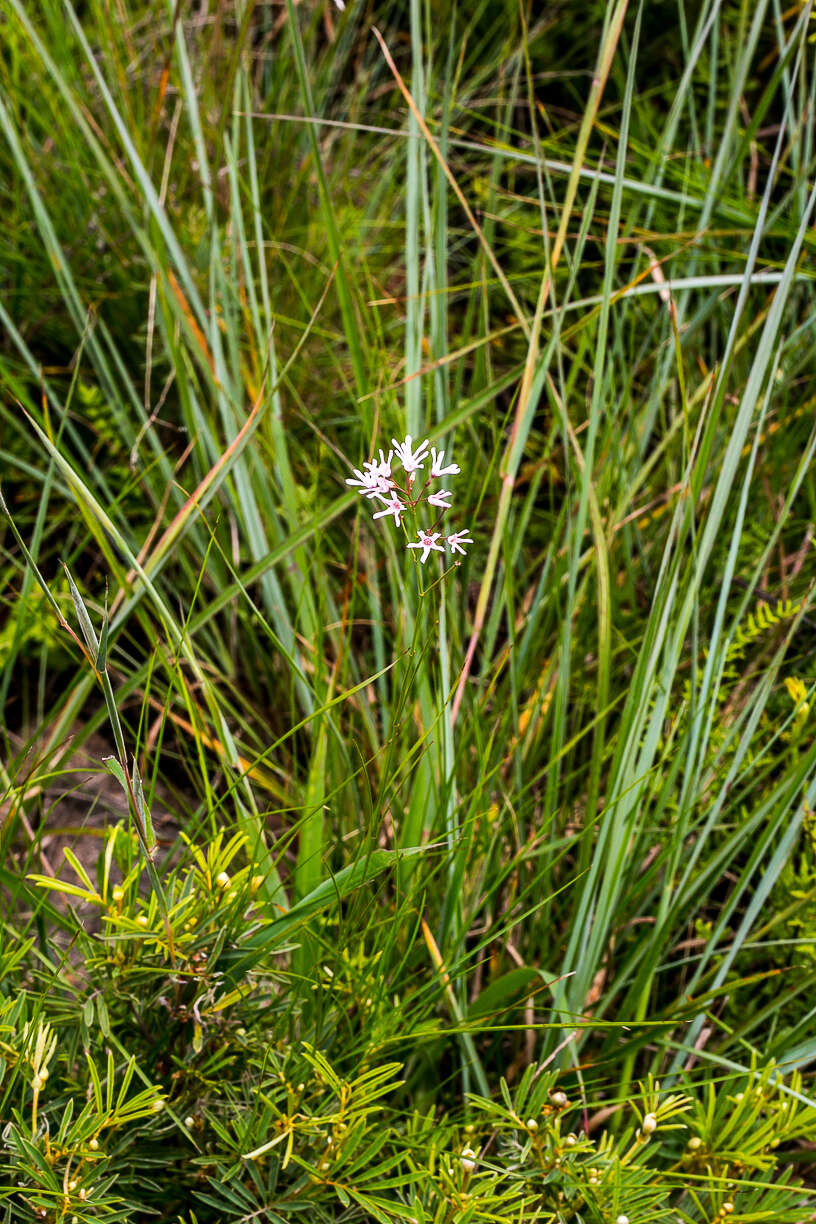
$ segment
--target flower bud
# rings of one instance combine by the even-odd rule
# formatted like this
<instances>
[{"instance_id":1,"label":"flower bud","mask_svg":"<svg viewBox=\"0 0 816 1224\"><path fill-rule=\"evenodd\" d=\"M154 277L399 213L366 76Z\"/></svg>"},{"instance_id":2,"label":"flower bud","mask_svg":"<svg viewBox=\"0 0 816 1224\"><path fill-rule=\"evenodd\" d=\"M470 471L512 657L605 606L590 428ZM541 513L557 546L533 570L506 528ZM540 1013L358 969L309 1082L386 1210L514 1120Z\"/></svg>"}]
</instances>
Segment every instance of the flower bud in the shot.
<instances>
[{"instance_id":1,"label":"flower bud","mask_svg":"<svg viewBox=\"0 0 816 1224\"><path fill-rule=\"evenodd\" d=\"M229 876L224 870L216 876L215 881L219 888L224 889L229 886L230 880Z\"/></svg>"},{"instance_id":2,"label":"flower bud","mask_svg":"<svg viewBox=\"0 0 816 1224\"><path fill-rule=\"evenodd\" d=\"M657 1119L654 1113L647 1113L644 1118L641 1127L641 1131L644 1136L648 1136L654 1133L658 1124Z\"/></svg>"},{"instance_id":3,"label":"flower bud","mask_svg":"<svg viewBox=\"0 0 816 1224\"><path fill-rule=\"evenodd\" d=\"M550 1098L554 1106L559 1108L563 1108L567 1106L568 1102L568 1099L566 1095L563 1091L556 1091L551 1094Z\"/></svg>"},{"instance_id":4,"label":"flower bud","mask_svg":"<svg viewBox=\"0 0 816 1224\"><path fill-rule=\"evenodd\" d=\"M461 1162L463 1169L467 1172L471 1172L475 1167L476 1160L474 1151L470 1147L466 1147L462 1150L461 1157Z\"/></svg>"},{"instance_id":5,"label":"flower bud","mask_svg":"<svg viewBox=\"0 0 816 1224\"><path fill-rule=\"evenodd\" d=\"M695 1151L699 1149L702 1145L702 1141L700 1137L696 1136L692 1136L689 1140L687 1146L689 1150Z\"/></svg>"}]
</instances>

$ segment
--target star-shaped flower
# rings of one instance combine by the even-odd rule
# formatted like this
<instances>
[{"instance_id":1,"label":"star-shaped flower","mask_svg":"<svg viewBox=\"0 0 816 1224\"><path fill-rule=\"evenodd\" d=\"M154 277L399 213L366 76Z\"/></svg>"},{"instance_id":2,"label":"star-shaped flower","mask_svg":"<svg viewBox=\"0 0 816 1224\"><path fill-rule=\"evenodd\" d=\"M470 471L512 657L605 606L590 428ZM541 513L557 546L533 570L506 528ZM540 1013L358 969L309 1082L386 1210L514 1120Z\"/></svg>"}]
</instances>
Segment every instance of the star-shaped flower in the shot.
<instances>
[{"instance_id":1,"label":"star-shaped flower","mask_svg":"<svg viewBox=\"0 0 816 1224\"><path fill-rule=\"evenodd\" d=\"M357 486L361 495L367 498L377 497L382 492L387 492L390 486L379 472L379 465L370 463L364 463L364 472L354 468L354 475L357 479L347 478L345 484L352 486Z\"/></svg>"},{"instance_id":2,"label":"star-shaped flower","mask_svg":"<svg viewBox=\"0 0 816 1224\"><path fill-rule=\"evenodd\" d=\"M412 445L412 435L406 435L405 441L401 443L392 438L392 445L406 473L410 474L423 468L423 461L427 458L428 441L424 440L414 449Z\"/></svg>"},{"instance_id":3,"label":"star-shaped flower","mask_svg":"<svg viewBox=\"0 0 816 1224\"><path fill-rule=\"evenodd\" d=\"M466 550L461 546L464 544L472 544L473 540L467 536L467 528L447 536L447 543L452 553L458 552L466 556Z\"/></svg>"},{"instance_id":4,"label":"star-shaped flower","mask_svg":"<svg viewBox=\"0 0 816 1224\"><path fill-rule=\"evenodd\" d=\"M422 549L421 563L425 564L430 551L436 551L444 553L444 549L442 545L435 543L439 539L440 533L433 533L423 530L418 531L419 541L407 544L408 549Z\"/></svg>"},{"instance_id":5,"label":"star-shaped flower","mask_svg":"<svg viewBox=\"0 0 816 1224\"><path fill-rule=\"evenodd\" d=\"M436 448L431 448L431 469L430 474L432 478L438 478L448 475L455 475L460 473L460 468L455 462L443 467L445 451L441 451L437 452Z\"/></svg>"},{"instance_id":6,"label":"star-shaped flower","mask_svg":"<svg viewBox=\"0 0 816 1224\"><path fill-rule=\"evenodd\" d=\"M379 476L384 480L391 481L391 467L393 451L389 451L387 456L384 456L384 452L381 448L379 451L379 461L375 460L365 464L364 466L372 470L376 470Z\"/></svg>"},{"instance_id":7,"label":"star-shaped flower","mask_svg":"<svg viewBox=\"0 0 816 1224\"><path fill-rule=\"evenodd\" d=\"M449 499L453 496L449 490L441 489L428 496L427 499L428 504L445 510L451 508L451 501L445 499Z\"/></svg>"},{"instance_id":8,"label":"star-shaped flower","mask_svg":"<svg viewBox=\"0 0 816 1224\"><path fill-rule=\"evenodd\" d=\"M386 508L374 514L373 518L378 519L392 514L398 526L401 521L401 516L405 511L406 507L399 499L396 495L388 499L379 494L381 500L386 503Z\"/></svg>"}]
</instances>

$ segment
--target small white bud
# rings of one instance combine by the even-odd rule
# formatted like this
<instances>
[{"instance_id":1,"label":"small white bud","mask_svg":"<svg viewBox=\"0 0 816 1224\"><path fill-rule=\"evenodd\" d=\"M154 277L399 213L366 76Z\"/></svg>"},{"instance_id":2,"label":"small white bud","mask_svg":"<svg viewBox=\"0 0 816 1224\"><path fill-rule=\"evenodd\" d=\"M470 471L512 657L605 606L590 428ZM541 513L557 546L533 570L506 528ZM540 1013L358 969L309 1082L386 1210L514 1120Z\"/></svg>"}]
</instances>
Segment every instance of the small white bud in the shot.
<instances>
[{"instance_id":1,"label":"small white bud","mask_svg":"<svg viewBox=\"0 0 816 1224\"><path fill-rule=\"evenodd\" d=\"M629 1224L629 1219L625 1214L621 1214L616 1217L615 1224Z\"/></svg>"},{"instance_id":2,"label":"small white bud","mask_svg":"<svg viewBox=\"0 0 816 1224\"><path fill-rule=\"evenodd\" d=\"M568 1103L568 1099L566 1095L563 1091L556 1091L551 1094L551 1100L553 1104L559 1108L565 1107Z\"/></svg>"},{"instance_id":3,"label":"small white bud","mask_svg":"<svg viewBox=\"0 0 816 1224\"><path fill-rule=\"evenodd\" d=\"M229 886L230 880L229 876L224 870L216 876L215 881L219 888L224 889Z\"/></svg>"},{"instance_id":4,"label":"small white bud","mask_svg":"<svg viewBox=\"0 0 816 1224\"><path fill-rule=\"evenodd\" d=\"M461 1163L463 1168L466 1172L470 1172L475 1168L476 1158L475 1152L470 1147L466 1147L462 1150L461 1157Z\"/></svg>"},{"instance_id":5,"label":"small white bud","mask_svg":"<svg viewBox=\"0 0 816 1224\"><path fill-rule=\"evenodd\" d=\"M645 1115L642 1123L641 1130L643 1135L648 1136L652 1134L657 1128L658 1122L654 1113L649 1113Z\"/></svg>"},{"instance_id":6,"label":"small white bud","mask_svg":"<svg viewBox=\"0 0 816 1224\"><path fill-rule=\"evenodd\" d=\"M702 1139L698 1136L692 1136L689 1140L687 1145L688 1149L695 1151L699 1149L702 1145Z\"/></svg>"},{"instance_id":7,"label":"small white bud","mask_svg":"<svg viewBox=\"0 0 816 1224\"><path fill-rule=\"evenodd\" d=\"M565 1138L564 1142L566 1146L570 1147L574 1146L577 1142L577 1138L574 1133L569 1133Z\"/></svg>"},{"instance_id":8,"label":"small white bud","mask_svg":"<svg viewBox=\"0 0 816 1224\"><path fill-rule=\"evenodd\" d=\"M526 1125L527 1129L532 1132L536 1132L538 1129L538 1124L536 1120L532 1118L527 1120Z\"/></svg>"}]
</instances>

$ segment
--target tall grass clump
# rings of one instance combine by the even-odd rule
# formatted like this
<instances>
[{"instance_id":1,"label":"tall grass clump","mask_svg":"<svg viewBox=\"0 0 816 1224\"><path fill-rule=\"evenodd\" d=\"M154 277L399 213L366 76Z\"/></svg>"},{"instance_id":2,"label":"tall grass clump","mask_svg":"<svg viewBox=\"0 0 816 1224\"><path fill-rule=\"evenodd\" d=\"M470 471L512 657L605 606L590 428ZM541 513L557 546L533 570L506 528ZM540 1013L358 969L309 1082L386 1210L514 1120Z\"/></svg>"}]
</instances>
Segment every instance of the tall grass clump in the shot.
<instances>
[{"instance_id":1,"label":"tall grass clump","mask_svg":"<svg viewBox=\"0 0 816 1224\"><path fill-rule=\"evenodd\" d=\"M816 31L809 2L519 4L315 3L6 0L0 61L0 538L2 542L0 825L0 1203L5 1221L366 1221L622 1224L805 1221L814 1214L816 879L814 325Z\"/></svg>"}]
</instances>

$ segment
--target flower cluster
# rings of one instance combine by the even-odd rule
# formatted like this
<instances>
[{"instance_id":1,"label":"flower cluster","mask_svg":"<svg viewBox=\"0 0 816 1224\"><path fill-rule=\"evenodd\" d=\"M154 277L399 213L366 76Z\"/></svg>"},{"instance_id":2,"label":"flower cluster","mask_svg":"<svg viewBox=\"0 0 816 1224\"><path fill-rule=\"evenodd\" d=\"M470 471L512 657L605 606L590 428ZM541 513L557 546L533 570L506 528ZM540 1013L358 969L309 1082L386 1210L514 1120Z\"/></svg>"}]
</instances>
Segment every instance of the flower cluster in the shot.
<instances>
[{"instance_id":1,"label":"flower cluster","mask_svg":"<svg viewBox=\"0 0 816 1224\"><path fill-rule=\"evenodd\" d=\"M363 463L363 470L354 469L354 478L348 478L345 483L357 488L363 497L383 503L383 508L374 513L373 519L392 517L398 526L403 525L403 516L410 511L413 515L422 502L436 511L435 521L427 528L419 528L417 541L408 542L407 547L421 551L420 561L424 564L431 552L445 553L445 543L452 554L467 555L463 545L473 543L466 529L445 535L439 530L443 514L452 507L452 493L446 488L435 486L433 482L458 474L461 468L455 463L445 464L445 451L438 451L425 440L414 447L412 437L408 434L402 443L392 438L392 448L386 456L381 449L378 458ZM398 461L404 474L397 480L393 468ZM424 472L426 463L430 465L420 484L419 472Z\"/></svg>"}]
</instances>

